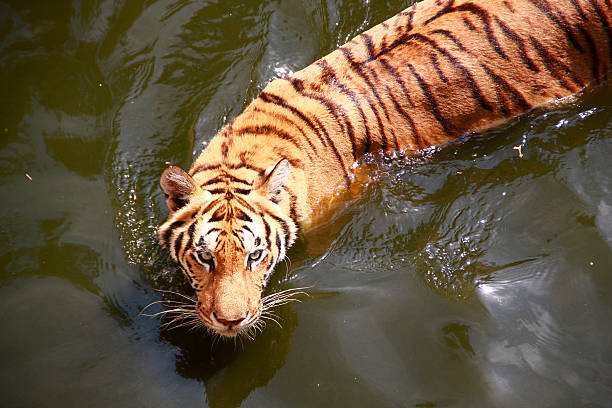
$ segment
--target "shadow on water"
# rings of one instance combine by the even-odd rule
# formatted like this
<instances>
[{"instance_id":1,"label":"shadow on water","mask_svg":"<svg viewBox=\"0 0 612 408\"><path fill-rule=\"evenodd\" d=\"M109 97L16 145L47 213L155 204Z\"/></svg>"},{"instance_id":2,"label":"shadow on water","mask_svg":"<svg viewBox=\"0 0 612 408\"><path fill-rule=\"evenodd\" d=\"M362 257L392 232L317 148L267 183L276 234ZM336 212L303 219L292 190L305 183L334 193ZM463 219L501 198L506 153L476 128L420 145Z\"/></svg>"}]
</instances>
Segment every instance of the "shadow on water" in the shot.
<instances>
[{"instance_id":1,"label":"shadow on water","mask_svg":"<svg viewBox=\"0 0 612 408\"><path fill-rule=\"evenodd\" d=\"M292 335L297 325L296 313L289 306L281 311L278 316L282 319L282 328L270 324L253 340L231 340L217 339L198 330L191 332L181 329L161 331L160 339L169 342L180 349L176 357L176 372L186 378L196 379L205 385L207 403L214 408L237 407L249 396L254 389L265 386L285 364L285 359L289 351Z\"/></svg>"},{"instance_id":2,"label":"shadow on water","mask_svg":"<svg viewBox=\"0 0 612 408\"><path fill-rule=\"evenodd\" d=\"M188 326L173 328L164 328L164 323L168 323L169 319L160 319L159 339L176 347L175 366L176 372L184 378L194 379L204 384L207 403L213 408L238 407L257 388L265 386L285 364L285 359L289 351L293 335L297 325L297 315L290 305L285 305L274 310L278 324L272 321L266 320L266 327L252 339L239 337L231 339L211 335L205 328L192 328ZM166 271L165 278L158 275L153 285L161 291L169 290L193 297L193 291L184 278L179 277L180 271L171 269ZM281 277L273 278L267 292L279 291ZM162 297L169 299L173 297L172 293L165 292ZM155 311L147 309L148 314Z\"/></svg>"}]
</instances>

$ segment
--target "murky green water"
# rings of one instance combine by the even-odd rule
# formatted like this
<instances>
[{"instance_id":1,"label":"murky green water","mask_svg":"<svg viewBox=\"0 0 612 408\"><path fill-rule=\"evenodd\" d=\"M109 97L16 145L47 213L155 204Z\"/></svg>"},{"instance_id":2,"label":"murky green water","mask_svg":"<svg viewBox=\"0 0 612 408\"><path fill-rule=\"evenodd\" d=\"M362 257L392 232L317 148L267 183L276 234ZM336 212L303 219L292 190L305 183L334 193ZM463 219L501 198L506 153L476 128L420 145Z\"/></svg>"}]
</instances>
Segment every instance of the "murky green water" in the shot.
<instances>
[{"instance_id":1,"label":"murky green water","mask_svg":"<svg viewBox=\"0 0 612 408\"><path fill-rule=\"evenodd\" d=\"M311 297L280 309L283 328L271 325L252 343L213 343L201 333L160 330L162 322L139 315L144 306L163 297L155 289L186 290L182 278L154 238L154 230L166 213L157 182L167 160L186 167L227 118L236 115L273 76L302 68L365 29L409 5L405 2L311 1L59 1L0 1L0 235L0 393L3 407L117 407L346 406L427 407L610 406L612 393L612 87L610 82L588 92L576 103L532 113L516 122L418 159L369 160L374 180L350 208L297 244L290 254L291 262L277 271L273 289L310 286ZM523 159L512 147L522 145Z\"/></svg>"}]
</instances>

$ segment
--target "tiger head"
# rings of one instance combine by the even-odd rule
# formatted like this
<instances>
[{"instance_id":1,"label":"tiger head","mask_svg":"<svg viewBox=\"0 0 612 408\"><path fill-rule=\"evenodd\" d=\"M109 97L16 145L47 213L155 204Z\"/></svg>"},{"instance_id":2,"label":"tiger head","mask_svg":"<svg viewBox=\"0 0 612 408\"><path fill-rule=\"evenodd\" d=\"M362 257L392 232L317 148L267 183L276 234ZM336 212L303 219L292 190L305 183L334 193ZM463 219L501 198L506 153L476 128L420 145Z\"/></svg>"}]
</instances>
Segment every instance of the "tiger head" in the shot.
<instances>
[{"instance_id":1,"label":"tiger head","mask_svg":"<svg viewBox=\"0 0 612 408\"><path fill-rule=\"evenodd\" d=\"M248 333L250 329L256 328L265 306L262 301L262 292L273 269L285 256L287 250L294 240L297 232L297 225L288 214L290 205L285 186L289 178L291 170L289 162L283 158L264 172L256 172L245 169L220 168L203 175L199 173L196 181L190 174L175 166L170 166L163 172L160 182L170 212L167 220L158 230L159 239L168 249L174 260L181 266L197 295L195 310L197 317L206 327L223 336L230 337Z\"/></svg>"}]
</instances>

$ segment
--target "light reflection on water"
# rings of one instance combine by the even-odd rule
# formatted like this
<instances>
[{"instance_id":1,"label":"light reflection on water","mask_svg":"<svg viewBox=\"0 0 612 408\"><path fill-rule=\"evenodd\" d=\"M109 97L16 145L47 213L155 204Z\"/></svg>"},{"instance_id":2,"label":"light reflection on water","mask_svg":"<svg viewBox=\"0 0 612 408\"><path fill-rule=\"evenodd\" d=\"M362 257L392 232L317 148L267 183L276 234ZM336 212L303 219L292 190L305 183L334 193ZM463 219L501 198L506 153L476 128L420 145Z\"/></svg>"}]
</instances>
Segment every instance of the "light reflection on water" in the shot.
<instances>
[{"instance_id":1,"label":"light reflection on water","mask_svg":"<svg viewBox=\"0 0 612 408\"><path fill-rule=\"evenodd\" d=\"M612 201L610 83L597 87L575 102L536 111L517 121L416 157L369 157L362 160L371 179L359 197L291 249L291 262L278 269L270 290L310 286L310 296L279 310L282 328L271 324L253 343L216 343L202 332L160 331L162 322L140 316L141 308L163 297L153 289L190 290L153 233L166 213L157 180L167 161L186 167L219 127L238 112L275 75L299 69L361 31L406 6L403 2L328 1L323 5L305 2L130 2L122 5L102 0L85 4L1 5L9 32L0 31L1 82L6 90L0 110L0 183L4 195L0 226L5 245L0 252L0 320L2 324L0 390L8 406L67 406L86 399L91 406L262 406L605 406L612 400Z\"/></svg>"}]
</instances>

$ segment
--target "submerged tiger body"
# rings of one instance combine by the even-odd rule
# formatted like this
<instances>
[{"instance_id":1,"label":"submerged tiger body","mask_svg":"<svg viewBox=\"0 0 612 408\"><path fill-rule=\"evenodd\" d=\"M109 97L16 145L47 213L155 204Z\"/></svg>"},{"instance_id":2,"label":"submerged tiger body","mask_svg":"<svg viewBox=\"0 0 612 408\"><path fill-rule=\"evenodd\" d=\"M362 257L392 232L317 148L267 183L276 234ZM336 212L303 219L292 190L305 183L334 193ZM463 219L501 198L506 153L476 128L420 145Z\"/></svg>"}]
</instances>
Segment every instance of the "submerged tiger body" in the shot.
<instances>
[{"instance_id":1,"label":"submerged tiger body","mask_svg":"<svg viewBox=\"0 0 612 408\"><path fill-rule=\"evenodd\" d=\"M167 167L160 181L171 214L158 231L160 240L184 270L198 296L192 313L207 327L226 337L247 332L256 325L266 306L260 295L274 267L283 259L302 225L335 189L349 187L354 180L351 169L358 158L368 152L400 150L409 153L447 142L462 134L491 126L535 107L574 94L612 69L612 5L610 0L425 0L367 31L301 71L272 81L241 114L218 132L187 173L175 166Z\"/></svg>"}]
</instances>

